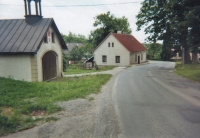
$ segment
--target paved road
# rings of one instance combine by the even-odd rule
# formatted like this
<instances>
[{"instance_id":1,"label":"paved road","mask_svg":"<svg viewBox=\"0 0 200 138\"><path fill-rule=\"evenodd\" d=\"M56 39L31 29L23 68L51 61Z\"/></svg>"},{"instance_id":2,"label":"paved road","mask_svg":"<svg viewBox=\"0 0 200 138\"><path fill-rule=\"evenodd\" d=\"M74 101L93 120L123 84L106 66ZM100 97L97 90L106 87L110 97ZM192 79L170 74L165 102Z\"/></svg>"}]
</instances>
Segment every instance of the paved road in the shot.
<instances>
[{"instance_id":1,"label":"paved road","mask_svg":"<svg viewBox=\"0 0 200 138\"><path fill-rule=\"evenodd\" d=\"M190 81L173 74L172 72L174 68L174 63L170 62L156 62L151 61L150 64L137 66L132 67L122 72L118 77L115 82L114 92L113 97L116 107L117 111L119 115L120 125L122 129L122 135L119 137L126 138L169 138L200 138L200 84L192 81Z\"/></svg>"}]
</instances>

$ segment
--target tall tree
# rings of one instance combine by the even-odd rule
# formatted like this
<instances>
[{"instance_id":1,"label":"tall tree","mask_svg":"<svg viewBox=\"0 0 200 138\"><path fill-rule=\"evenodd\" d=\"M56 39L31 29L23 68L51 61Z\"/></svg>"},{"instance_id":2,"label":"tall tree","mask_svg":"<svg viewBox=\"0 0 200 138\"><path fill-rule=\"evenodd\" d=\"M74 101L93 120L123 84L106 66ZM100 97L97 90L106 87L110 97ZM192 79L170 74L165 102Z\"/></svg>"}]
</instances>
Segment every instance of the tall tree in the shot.
<instances>
[{"instance_id":1,"label":"tall tree","mask_svg":"<svg viewBox=\"0 0 200 138\"><path fill-rule=\"evenodd\" d=\"M93 25L96 29L92 31L91 32L89 38L91 42L92 42L95 47L110 33L116 33L117 31L121 31L128 34L131 34L132 31L131 31L129 23L127 18L124 16L120 18L118 18L113 15L108 11L109 12L98 15L95 17L95 21Z\"/></svg>"},{"instance_id":2,"label":"tall tree","mask_svg":"<svg viewBox=\"0 0 200 138\"><path fill-rule=\"evenodd\" d=\"M199 34L200 30L200 1L198 0L184 0L184 5L187 6L189 12L186 13L186 22L189 28L188 29L188 34L187 39L188 43L191 48L192 54L192 59L193 63L198 63L197 59L198 47L200 47L200 32Z\"/></svg>"},{"instance_id":3,"label":"tall tree","mask_svg":"<svg viewBox=\"0 0 200 138\"><path fill-rule=\"evenodd\" d=\"M149 43L151 44L144 43L143 45L148 49L147 54L147 58L150 59L157 59L157 60L161 58L160 56L161 56L162 49L162 45L159 43Z\"/></svg>"},{"instance_id":4,"label":"tall tree","mask_svg":"<svg viewBox=\"0 0 200 138\"><path fill-rule=\"evenodd\" d=\"M163 45L162 49L161 58L163 60L169 60L171 57L172 56L171 51L171 47L173 46L172 41L173 32L171 27L170 26L169 13L166 9L167 0L154 0L148 1L150 0L144 0L144 1L140 10L140 11L136 17L137 19L136 26L137 24L137 28L138 32L143 27L145 27L145 34L149 34L148 38L147 36L147 41L148 41L155 44L158 40L163 40Z\"/></svg>"},{"instance_id":5,"label":"tall tree","mask_svg":"<svg viewBox=\"0 0 200 138\"><path fill-rule=\"evenodd\" d=\"M154 43L158 40L163 40L163 50L161 56L162 60L169 60L171 56L171 48L181 49L180 48L181 45L185 50L184 49L184 54L185 62L188 63L190 62L189 51L189 47L187 39L188 35L188 26L185 14L188 12L188 9L184 2L185 0L149 0L145 0L142 4L142 6L138 15L136 16L138 20L136 24L138 26L137 30L141 30L141 27L145 27L145 33L149 35L148 40L154 42Z\"/></svg>"},{"instance_id":6,"label":"tall tree","mask_svg":"<svg viewBox=\"0 0 200 138\"><path fill-rule=\"evenodd\" d=\"M183 46L181 47L184 48L183 55L184 53L184 61L185 63L189 63L191 62L190 60L189 49L190 51L189 46L187 41L188 31L188 26L186 20L185 15L188 11L188 9L186 5L184 4L184 0L173 0L168 2L166 8L168 12L170 21L171 23L171 28L174 28L174 39L178 41L179 42L179 46Z\"/></svg>"}]
</instances>

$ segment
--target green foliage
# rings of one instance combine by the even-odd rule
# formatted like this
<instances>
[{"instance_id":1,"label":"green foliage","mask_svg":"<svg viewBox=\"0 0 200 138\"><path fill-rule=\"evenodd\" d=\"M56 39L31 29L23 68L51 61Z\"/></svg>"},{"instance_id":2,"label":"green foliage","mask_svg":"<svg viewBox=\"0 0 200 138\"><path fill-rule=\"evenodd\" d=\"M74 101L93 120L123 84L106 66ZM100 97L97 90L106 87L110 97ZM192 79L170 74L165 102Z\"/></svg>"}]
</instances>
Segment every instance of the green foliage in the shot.
<instances>
[{"instance_id":1,"label":"green foliage","mask_svg":"<svg viewBox=\"0 0 200 138\"><path fill-rule=\"evenodd\" d=\"M97 64L96 63L95 61L94 63L94 67L96 70L96 72L99 68Z\"/></svg>"},{"instance_id":2,"label":"green foliage","mask_svg":"<svg viewBox=\"0 0 200 138\"><path fill-rule=\"evenodd\" d=\"M67 101L73 99L80 98L84 98L90 94L94 93L98 93L103 85L108 81L111 75L97 75L95 76L88 76L77 78L62 78L54 80L51 82L39 82L31 83L22 81L18 81L10 79L0 78L0 105L1 109L0 116L0 136L4 135L11 132L14 132L32 127L34 126L34 121L39 121L38 119L34 120L30 115L35 111L44 111L47 115L61 110L61 107L55 104L56 102L63 101ZM12 109L12 114L11 112L9 117L3 114L3 108L8 108ZM52 118L50 118L46 121L55 120Z\"/></svg>"},{"instance_id":3,"label":"green foliage","mask_svg":"<svg viewBox=\"0 0 200 138\"><path fill-rule=\"evenodd\" d=\"M8 133L15 132L15 131L20 123L20 118L17 116L13 116L13 117L9 119L7 116L2 116L0 113L0 136L4 136L3 135Z\"/></svg>"},{"instance_id":4,"label":"green foliage","mask_svg":"<svg viewBox=\"0 0 200 138\"><path fill-rule=\"evenodd\" d=\"M70 54L70 60L80 60L83 56L83 48L81 47L76 46L70 51L69 56Z\"/></svg>"},{"instance_id":5,"label":"green foliage","mask_svg":"<svg viewBox=\"0 0 200 138\"><path fill-rule=\"evenodd\" d=\"M84 45L86 46L77 47L79 46L72 47L74 48L69 52L69 59L72 60L80 60L85 57L86 59L90 58L93 54L91 53L93 53L93 49L92 45L88 44Z\"/></svg>"},{"instance_id":6,"label":"green foliage","mask_svg":"<svg viewBox=\"0 0 200 138\"><path fill-rule=\"evenodd\" d=\"M95 17L95 21L93 25L96 29L92 31L89 37L90 42L96 47L109 33L116 33L117 31L121 31L127 33L127 34L131 34L131 31L129 23L127 18L124 16L120 18L118 18L113 15L108 11L107 13L100 14Z\"/></svg>"},{"instance_id":7,"label":"green foliage","mask_svg":"<svg viewBox=\"0 0 200 138\"><path fill-rule=\"evenodd\" d=\"M70 60L79 60L84 57L86 58L90 58L92 56L93 52L93 47L89 40L83 35L78 34L78 35L75 34L71 32L70 31L68 35L66 35L62 34L63 40L64 38L65 43L81 43L85 45L82 47L75 46L70 52L68 57L64 56L66 58L63 61L63 65L66 65L64 66L63 67L63 71L67 70L66 69L67 64L64 62L67 62L68 58Z\"/></svg>"},{"instance_id":8,"label":"green foliage","mask_svg":"<svg viewBox=\"0 0 200 138\"><path fill-rule=\"evenodd\" d=\"M162 45L158 43L152 43L150 44L144 43L145 47L148 49L147 54L147 58L150 59L156 60L160 60L161 56L160 58L160 55L162 51Z\"/></svg>"},{"instance_id":9,"label":"green foliage","mask_svg":"<svg viewBox=\"0 0 200 138\"><path fill-rule=\"evenodd\" d=\"M68 35L61 34L66 44L67 43L87 43L87 38L83 35L79 34L77 35L71 32L70 31Z\"/></svg>"},{"instance_id":10,"label":"green foliage","mask_svg":"<svg viewBox=\"0 0 200 138\"><path fill-rule=\"evenodd\" d=\"M137 30L139 31L143 27L145 27L145 33L150 35L147 39L149 41L155 43L159 40L163 40L163 48L162 52L161 57L164 60L169 60L171 56L170 50L171 48L180 49L180 45L181 46L186 50L184 52L185 62L188 63L190 62L189 52L190 50L195 51L197 51L197 48L200 43L200 35L198 30L200 29L200 16L199 18L200 10L199 11L200 4L199 0L181 0L183 1L177 0L170 1L166 0L144 0L141 7L140 11L136 17L137 17L137 23L136 23L138 27Z\"/></svg>"},{"instance_id":11,"label":"green foliage","mask_svg":"<svg viewBox=\"0 0 200 138\"><path fill-rule=\"evenodd\" d=\"M69 66L69 61L67 56L68 55L64 54L64 52L62 53L63 59L63 72L65 72L67 68L68 64Z\"/></svg>"}]
</instances>

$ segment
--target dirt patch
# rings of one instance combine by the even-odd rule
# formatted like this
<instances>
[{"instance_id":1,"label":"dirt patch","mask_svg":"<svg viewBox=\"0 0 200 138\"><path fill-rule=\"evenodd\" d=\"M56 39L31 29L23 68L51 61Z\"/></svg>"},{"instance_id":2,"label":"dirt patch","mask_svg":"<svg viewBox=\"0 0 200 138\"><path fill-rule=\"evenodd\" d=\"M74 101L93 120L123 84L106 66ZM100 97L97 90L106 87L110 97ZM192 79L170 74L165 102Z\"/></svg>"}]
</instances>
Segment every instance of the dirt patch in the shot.
<instances>
[{"instance_id":1,"label":"dirt patch","mask_svg":"<svg viewBox=\"0 0 200 138\"><path fill-rule=\"evenodd\" d=\"M12 108L8 107L3 107L2 110L1 114L4 116L8 116L6 117L11 118L13 116L14 112L13 113Z\"/></svg>"},{"instance_id":2,"label":"dirt patch","mask_svg":"<svg viewBox=\"0 0 200 138\"><path fill-rule=\"evenodd\" d=\"M32 116L44 116L45 115L45 111L43 110L39 110L37 111L33 111L31 115Z\"/></svg>"}]
</instances>

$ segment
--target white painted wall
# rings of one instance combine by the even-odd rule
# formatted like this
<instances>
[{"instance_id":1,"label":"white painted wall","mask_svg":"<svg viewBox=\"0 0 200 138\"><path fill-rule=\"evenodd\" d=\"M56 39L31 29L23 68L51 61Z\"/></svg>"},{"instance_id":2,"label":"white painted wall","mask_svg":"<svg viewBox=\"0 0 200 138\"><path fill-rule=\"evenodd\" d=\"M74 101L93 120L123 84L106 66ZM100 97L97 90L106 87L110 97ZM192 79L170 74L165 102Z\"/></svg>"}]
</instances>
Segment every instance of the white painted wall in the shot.
<instances>
[{"instance_id":1,"label":"white painted wall","mask_svg":"<svg viewBox=\"0 0 200 138\"><path fill-rule=\"evenodd\" d=\"M146 51L141 51L143 52L139 52L131 53L130 56L130 64L137 64L138 62L138 56L140 56L140 63L142 63L146 61ZM137 56L137 59L134 57ZM142 57L143 54L143 59Z\"/></svg>"},{"instance_id":2,"label":"white painted wall","mask_svg":"<svg viewBox=\"0 0 200 138\"><path fill-rule=\"evenodd\" d=\"M130 64L130 53L116 38L112 35L110 35L94 52L94 60L97 64L98 65L106 65L121 66L125 66ZM116 63L115 61L115 57L117 56L120 56L120 63ZM107 56L107 62L103 62L102 60L102 56L105 55ZM112 47L112 42L114 42L114 47ZM108 47L108 43L110 42L110 47Z\"/></svg>"},{"instance_id":3,"label":"white painted wall","mask_svg":"<svg viewBox=\"0 0 200 138\"><path fill-rule=\"evenodd\" d=\"M3 77L8 78L12 78L18 80L31 81L31 64L30 55L0 55L0 76Z\"/></svg>"},{"instance_id":4,"label":"white painted wall","mask_svg":"<svg viewBox=\"0 0 200 138\"><path fill-rule=\"evenodd\" d=\"M43 81L42 65L42 58L45 53L49 51L52 51L56 53L57 55L57 76L61 76L62 68L62 49L57 36L56 35L56 34L52 27L50 27L51 34L53 32L54 32L55 38L55 43L52 43L51 35L49 38L48 36L48 43L45 43L43 42L38 52L37 53L37 59L38 75L38 81Z\"/></svg>"}]
</instances>

